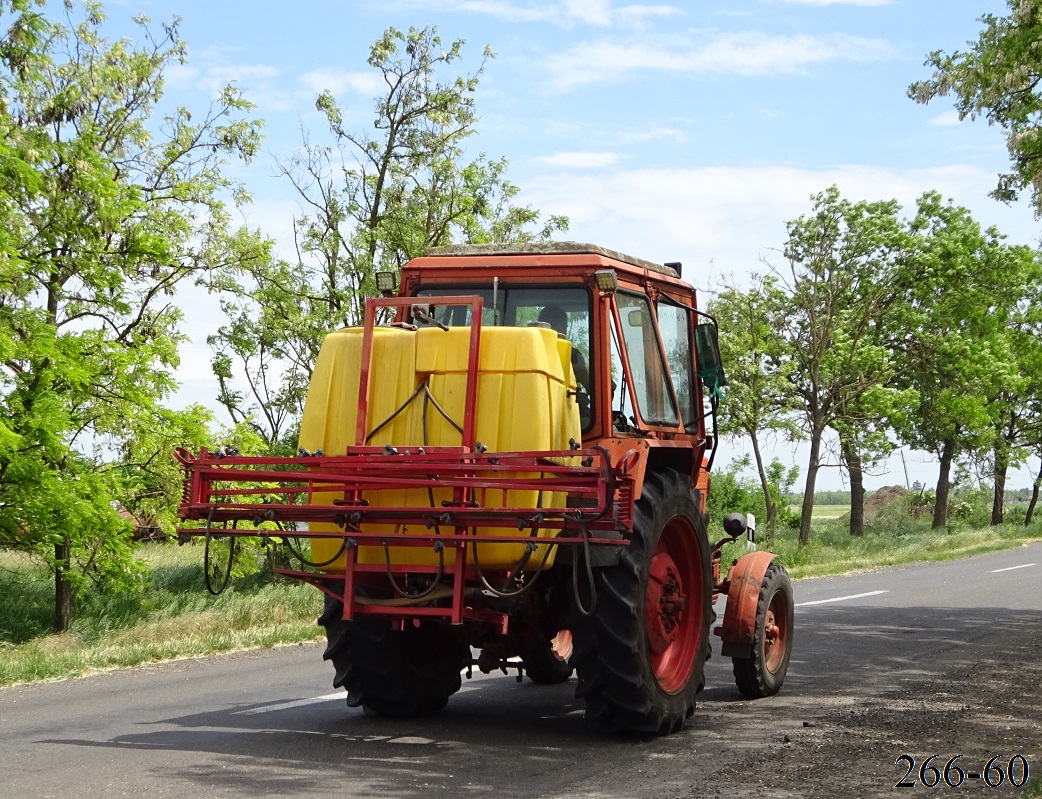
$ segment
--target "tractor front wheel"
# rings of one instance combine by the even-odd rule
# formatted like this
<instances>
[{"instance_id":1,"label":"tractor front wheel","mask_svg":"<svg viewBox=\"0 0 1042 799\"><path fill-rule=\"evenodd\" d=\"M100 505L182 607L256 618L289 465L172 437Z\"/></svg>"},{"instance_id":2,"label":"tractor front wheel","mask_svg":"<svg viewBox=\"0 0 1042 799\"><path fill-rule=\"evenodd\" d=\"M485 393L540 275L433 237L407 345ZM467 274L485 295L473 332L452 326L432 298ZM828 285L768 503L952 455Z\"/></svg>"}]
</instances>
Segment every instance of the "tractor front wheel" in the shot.
<instances>
[{"instance_id":1,"label":"tractor front wheel","mask_svg":"<svg viewBox=\"0 0 1042 799\"><path fill-rule=\"evenodd\" d=\"M572 676L573 668L570 662L573 649L573 636L569 629L558 631L554 638L538 649L529 650L522 654L522 659L527 674L532 681L541 684L555 684L567 681Z\"/></svg>"},{"instance_id":2,"label":"tractor front wheel","mask_svg":"<svg viewBox=\"0 0 1042 799\"><path fill-rule=\"evenodd\" d=\"M634 507L634 531L629 545L621 549L619 564L594 570L596 603L592 616L579 618L575 627L576 652L573 657L578 677L577 696L586 700L586 718L606 726L641 733L668 733L681 728L694 709L696 695L702 684L712 613L712 587L710 551L701 508L688 476L669 469L656 473L648 470L640 498Z\"/></svg>"},{"instance_id":3,"label":"tractor front wheel","mask_svg":"<svg viewBox=\"0 0 1042 799\"><path fill-rule=\"evenodd\" d=\"M445 708L450 695L461 688L461 672L469 658L469 649L455 634L450 626L437 620L407 621L403 630L394 630L387 619L364 617L351 621L343 620L343 604L337 600L327 596L325 610L318 622L326 628L327 642L324 658L333 662L335 673L333 685L348 689L347 704L379 715L412 716L429 714Z\"/></svg>"},{"instance_id":4,"label":"tractor front wheel","mask_svg":"<svg viewBox=\"0 0 1042 799\"><path fill-rule=\"evenodd\" d=\"M780 564L772 563L767 567L759 592L751 657L745 658L733 658L733 673L740 693L749 698L760 698L777 694L784 680L791 653L794 605L791 583L785 570Z\"/></svg>"}]
</instances>

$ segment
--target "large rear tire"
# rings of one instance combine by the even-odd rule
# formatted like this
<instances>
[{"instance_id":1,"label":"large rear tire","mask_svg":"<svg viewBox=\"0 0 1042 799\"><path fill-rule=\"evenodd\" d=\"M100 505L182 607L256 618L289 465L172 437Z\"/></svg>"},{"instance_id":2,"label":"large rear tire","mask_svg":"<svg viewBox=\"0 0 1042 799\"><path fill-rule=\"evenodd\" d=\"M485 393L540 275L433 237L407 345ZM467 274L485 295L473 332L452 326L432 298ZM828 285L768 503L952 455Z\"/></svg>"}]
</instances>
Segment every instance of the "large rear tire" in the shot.
<instances>
[{"instance_id":1,"label":"large rear tire","mask_svg":"<svg viewBox=\"0 0 1042 799\"><path fill-rule=\"evenodd\" d=\"M767 569L760 587L755 624L754 639L751 656L747 658L733 658L733 672L739 692L748 698L760 698L776 694L782 686L791 654L794 602L790 580L785 570L780 564L772 562Z\"/></svg>"},{"instance_id":2,"label":"large rear tire","mask_svg":"<svg viewBox=\"0 0 1042 799\"><path fill-rule=\"evenodd\" d=\"M576 650L573 656L579 683L575 694L586 701L586 718L602 725L640 733L669 733L681 728L694 709L696 695L704 683L703 674L712 615L711 556L703 517L689 478L673 470L646 474L642 494L634 509L634 532L629 546L622 548L619 564L594 570L596 604L592 617L580 617L575 627Z\"/></svg>"},{"instance_id":3,"label":"large rear tire","mask_svg":"<svg viewBox=\"0 0 1042 799\"><path fill-rule=\"evenodd\" d=\"M327 596L324 611L318 622L326 628L327 644L323 657L333 662L335 674L332 685L348 690L347 704L379 715L400 716L426 715L443 709L451 695L461 688L461 672L469 657L469 650L448 625L440 621L423 620L417 624L409 620L403 631L395 631L387 619L362 617L353 621L344 621L342 602Z\"/></svg>"}]
</instances>

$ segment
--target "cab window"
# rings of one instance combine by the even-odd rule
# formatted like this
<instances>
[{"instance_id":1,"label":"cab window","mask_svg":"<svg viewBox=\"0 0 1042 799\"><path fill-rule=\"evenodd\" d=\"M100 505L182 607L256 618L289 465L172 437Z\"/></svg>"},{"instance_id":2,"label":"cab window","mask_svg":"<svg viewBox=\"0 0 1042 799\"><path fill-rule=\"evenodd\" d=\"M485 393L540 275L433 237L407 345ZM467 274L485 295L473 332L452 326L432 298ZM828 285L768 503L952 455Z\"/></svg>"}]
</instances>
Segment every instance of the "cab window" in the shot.
<instances>
[{"instance_id":1,"label":"cab window","mask_svg":"<svg viewBox=\"0 0 1042 799\"><path fill-rule=\"evenodd\" d=\"M630 379L640 414L648 422L666 425L677 425L678 416L669 388L669 382L663 357L656 334L655 322L647 297L619 291L616 296L621 325L623 341L631 369Z\"/></svg>"},{"instance_id":2,"label":"cab window","mask_svg":"<svg viewBox=\"0 0 1042 799\"><path fill-rule=\"evenodd\" d=\"M424 288L417 293L417 297L429 297L478 294L483 298L482 325L523 327L531 325L549 326L570 341L573 349L572 365L579 391L578 400L582 429L586 430L591 426L594 415L591 388L593 384L593 364L591 356L591 298L586 287L570 286L521 287L501 286L496 293L486 285L479 288L463 286ZM440 307L435 306L433 320L448 326L466 326L470 324L470 306Z\"/></svg>"}]
</instances>

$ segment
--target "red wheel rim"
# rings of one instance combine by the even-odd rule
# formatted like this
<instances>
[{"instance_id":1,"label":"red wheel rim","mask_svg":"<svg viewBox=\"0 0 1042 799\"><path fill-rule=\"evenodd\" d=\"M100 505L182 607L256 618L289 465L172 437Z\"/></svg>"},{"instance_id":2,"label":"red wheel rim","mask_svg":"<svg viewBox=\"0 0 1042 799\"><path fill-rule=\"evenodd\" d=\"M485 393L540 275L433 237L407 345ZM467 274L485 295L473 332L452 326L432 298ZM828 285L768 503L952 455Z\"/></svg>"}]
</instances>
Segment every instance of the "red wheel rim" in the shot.
<instances>
[{"instance_id":1,"label":"red wheel rim","mask_svg":"<svg viewBox=\"0 0 1042 799\"><path fill-rule=\"evenodd\" d=\"M571 656L573 649L573 640L571 630L560 630L555 637L551 640L551 651L555 658L566 663Z\"/></svg>"},{"instance_id":2,"label":"red wheel rim","mask_svg":"<svg viewBox=\"0 0 1042 799\"><path fill-rule=\"evenodd\" d=\"M767 671L774 673L778 671L784 662L786 654L789 631L788 610L787 598L782 591L776 591L772 598L765 616L763 643L763 663Z\"/></svg>"},{"instance_id":3,"label":"red wheel rim","mask_svg":"<svg viewBox=\"0 0 1042 799\"><path fill-rule=\"evenodd\" d=\"M702 632L704 580L696 533L689 521L679 516L670 520L663 530L650 562L645 601L646 641L651 668L661 689L669 694L682 690L691 678L697 653L702 645Z\"/></svg>"}]
</instances>

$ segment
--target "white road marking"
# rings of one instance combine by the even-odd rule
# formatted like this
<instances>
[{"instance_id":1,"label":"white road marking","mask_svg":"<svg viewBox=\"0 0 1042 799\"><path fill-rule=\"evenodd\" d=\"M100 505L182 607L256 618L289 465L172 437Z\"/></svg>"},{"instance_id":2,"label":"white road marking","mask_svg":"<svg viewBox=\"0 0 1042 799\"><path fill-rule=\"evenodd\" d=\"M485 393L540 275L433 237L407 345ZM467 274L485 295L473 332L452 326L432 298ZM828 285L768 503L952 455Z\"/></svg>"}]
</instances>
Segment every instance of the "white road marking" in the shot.
<instances>
[{"instance_id":1,"label":"white road marking","mask_svg":"<svg viewBox=\"0 0 1042 799\"><path fill-rule=\"evenodd\" d=\"M826 599L797 603L794 607L800 607L830 603L856 599L883 594L889 592L886 590L879 590L869 592Z\"/></svg>"},{"instance_id":2,"label":"white road marking","mask_svg":"<svg viewBox=\"0 0 1042 799\"><path fill-rule=\"evenodd\" d=\"M238 715L252 715L278 711L308 705L331 701L337 699L344 700L346 697L346 692L341 691L339 692L317 697L261 707L238 711L234 711L233 714Z\"/></svg>"},{"instance_id":3,"label":"white road marking","mask_svg":"<svg viewBox=\"0 0 1042 799\"><path fill-rule=\"evenodd\" d=\"M1037 564L1033 563L1029 563L1016 566L1008 567L992 570L991 573L996 573L1003 572L1036 566Z\"/></svg>"}]
</instances>

